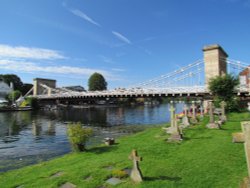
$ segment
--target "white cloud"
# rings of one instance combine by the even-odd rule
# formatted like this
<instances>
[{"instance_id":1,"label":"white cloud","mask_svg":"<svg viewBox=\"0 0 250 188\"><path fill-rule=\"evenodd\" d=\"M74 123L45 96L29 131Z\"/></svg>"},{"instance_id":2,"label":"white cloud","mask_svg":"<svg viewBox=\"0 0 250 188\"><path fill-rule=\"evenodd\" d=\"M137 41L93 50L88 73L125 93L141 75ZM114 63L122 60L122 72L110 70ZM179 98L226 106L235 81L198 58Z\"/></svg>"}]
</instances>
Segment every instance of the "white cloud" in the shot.
<instances>
[{"instance_id":1,"label":"white cloud","mask_svg":"<svg viewBox=\"0 0 250 188\"><path fill-rule=\"evenodd\" d=\"M112 31L113 36L114 35L120 40L128 44L131 44L131 41L123 35L122 34L115 31Z\"/></svg>"},{"instance_id":2,"label":"white cloud","mask_svg":"<svg viewBox=\"0 0 250 188\"><path fill-rule=\"evenodd\" d=\"M4 59L0 59L0 69L3 69L17 72L34 73L49 73L65 75L87 76L89 76L95 72L101 73L102 74L106 77L110 79L114 78L114 74L113 76L110 72L104 70L98 69L85 68L73 66L41 66L35 63L22 61L8 60Z\"/></svg>"},{"instance_id":3,"label":"white cloud","mask_svg":"<svg viewBox=\"0 0 250 188\"><path fill-rule=\"evenodd\" d=\"M70 12L77 16L87 21L92 24L97 25L95 26L101 27L101 25L88 16L83 12L77 9L73 9L69 10L72 11Z\"/></svg>"},{"instance_id":4,"label":"white cloud","mask_svg":"<svg viewBox=\"0 0 250 188\"><path fill-rule=\"evenodd\" d=\"M34 48L19 46L15 46L17 47L6 45L0 44L0 57L5 57L18 58L37 59L47 60L60 59L65 59L65 57L59 52L54 50L38 48Z\"/></svg>"}]
</instances>

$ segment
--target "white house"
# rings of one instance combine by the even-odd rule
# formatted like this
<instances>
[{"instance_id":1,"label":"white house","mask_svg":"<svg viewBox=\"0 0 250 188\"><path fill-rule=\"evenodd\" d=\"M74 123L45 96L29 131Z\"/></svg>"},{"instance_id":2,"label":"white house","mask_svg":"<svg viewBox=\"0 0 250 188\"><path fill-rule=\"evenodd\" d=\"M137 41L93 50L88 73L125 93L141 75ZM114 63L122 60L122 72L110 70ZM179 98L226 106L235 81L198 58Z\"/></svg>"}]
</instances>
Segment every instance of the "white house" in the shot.
<instances>
[{"instance_id":1,"label":"white house","mask_svg":"<svg viewBox=\"0 0 250 188\"><path fill-rule=\"evenodd\" d=\"M5 97L7 95L12 91L12 88L7 84L1 80L0 81L0 103L6 102Z\"/></svg>"}]
</instances>

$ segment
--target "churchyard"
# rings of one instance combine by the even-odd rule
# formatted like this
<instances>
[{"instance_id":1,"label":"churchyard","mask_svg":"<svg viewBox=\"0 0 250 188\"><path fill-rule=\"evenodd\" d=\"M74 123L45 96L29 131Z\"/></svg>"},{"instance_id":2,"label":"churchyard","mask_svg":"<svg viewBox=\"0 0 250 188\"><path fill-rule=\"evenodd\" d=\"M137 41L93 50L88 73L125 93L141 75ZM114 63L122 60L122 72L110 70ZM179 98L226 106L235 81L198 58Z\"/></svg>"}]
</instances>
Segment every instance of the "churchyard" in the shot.
<instances>
[{"instance_id":1,"label":"churchyard","mask_svg":"<svg viewBox=\"0 0 250 188\"><path fill-rule=\"evenodd\" d=\"M203 116L203 108L198 115L195 111L195 104L190 105L193 110L187 113L187 108L184 104L184 115L181 120L175 113L175 108L172 102L169 109L171 113L171 121L168 128L164 125L157 125L142 132L121 138L111 145L102 145L97 147L89 148L86 152L78 153L72 153L56 159L20 169L7 172L0 175L1 187L65 187L69 188L78 187L90 188L95 187L99 188L120 187L181 187L185 188L202 187L249 187L249 144L249 122L241 122L250 120L250 115L248 112L244 113L231 113L226 115L223 108L225 104L221 103L220 111L215 113L212 101L209 104L210 109L207 116Z\"/></svg>"}]
</instances>

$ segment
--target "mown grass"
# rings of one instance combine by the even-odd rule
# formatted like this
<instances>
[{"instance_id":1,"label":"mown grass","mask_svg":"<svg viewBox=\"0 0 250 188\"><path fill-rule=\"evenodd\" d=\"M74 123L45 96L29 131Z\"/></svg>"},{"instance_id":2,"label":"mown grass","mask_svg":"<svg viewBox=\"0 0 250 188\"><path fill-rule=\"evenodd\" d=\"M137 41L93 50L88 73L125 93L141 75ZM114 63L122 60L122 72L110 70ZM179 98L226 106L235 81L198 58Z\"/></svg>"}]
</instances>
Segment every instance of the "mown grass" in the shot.
<instances>
[{"instance_id":1,"label":"mown grass","mask_svg":"<svg viewBox=\"0 0 250 188\"><path fill-rule=\"evenodd\" d=\"M102 146L91 148L86 152L82 153L72 153L50 161L12 171L7 172L0 175L0 187L16 187L22 185L26 188L31 187L58 187L66 182L71 182L79 187L90 188L106 186L104 187L114 187L105 183L105 180L111 176L112 172L110 169L117 169L132 168L132 162L127 159L132 149L136 149L143 160L140 164L145 181L140 184L135 184L128 178L124 179L122 183L116 186L124 188L133 187L145 187L152 188L175 187L192 188L197 187L202 188L215 187L228 188L236 188L245 176L247 176L247 170L243 144L233 144L231 133L240 131L240 120L250 120L250 115L247 113L238 114L234 113L229 116L229 121L225 124L221 130L209 130L204 127L208 121L206 117L201 124L189 128L184 131L184 141L180 143L170 143L166 142L167 136L160 127L150 128L142 132L119 139L117 144L110 147L106 146ZM58 172L63 172L61 176L52 178L51 176Z\"/></svg>"}]
</instances>

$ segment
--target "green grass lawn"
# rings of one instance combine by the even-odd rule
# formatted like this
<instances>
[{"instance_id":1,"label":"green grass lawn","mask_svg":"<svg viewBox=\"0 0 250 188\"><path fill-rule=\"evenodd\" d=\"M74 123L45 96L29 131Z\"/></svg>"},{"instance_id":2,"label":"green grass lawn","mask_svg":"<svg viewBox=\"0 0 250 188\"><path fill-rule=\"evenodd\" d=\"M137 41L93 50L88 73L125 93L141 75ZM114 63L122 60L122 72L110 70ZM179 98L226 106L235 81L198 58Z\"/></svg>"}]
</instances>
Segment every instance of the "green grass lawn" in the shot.
<instances>
[{"instance_id":1,"label":"green grass lawn","mask_svg":"<svg viewBox=\"0 0 250 188\"><path fill-rule=\"evenodd\" d=\"M236 144L232 143L232 133L241 131L240 121L245 120L250 120L250 116L248 113L236 114L230 114L229 121L219 130L209 130L204 127L208 120L206 118L200 125L192 126L184 131L184 140L180 143L170 143L166 142L167 136L160 127L150 128L142 132L119 139L116 145L110 147L106 146L102 146L91 148L86 152L68 154L64 156L47 162L7 172L0 175L0 187L16 187L21 185L25 188L32 187L57 187L66 182L70 182L80 187L88 188L105 187L114 187L110 185L105 184L105 180L111 176L112 172L111 168L117 169L132 168L132 162L128 158L132 149L136 149L143 160L140 165L145 180L140 184L135 184L128 178L123 179L123 182L115 187L134 187L163 188L167 187L200 188L214 188L218 187L225 188L236 188L245 176L247 176L247 169L243 144ZM62 172L61 176L52 178L51 176L58 172Z\"/></svg>"}]
</instances>

